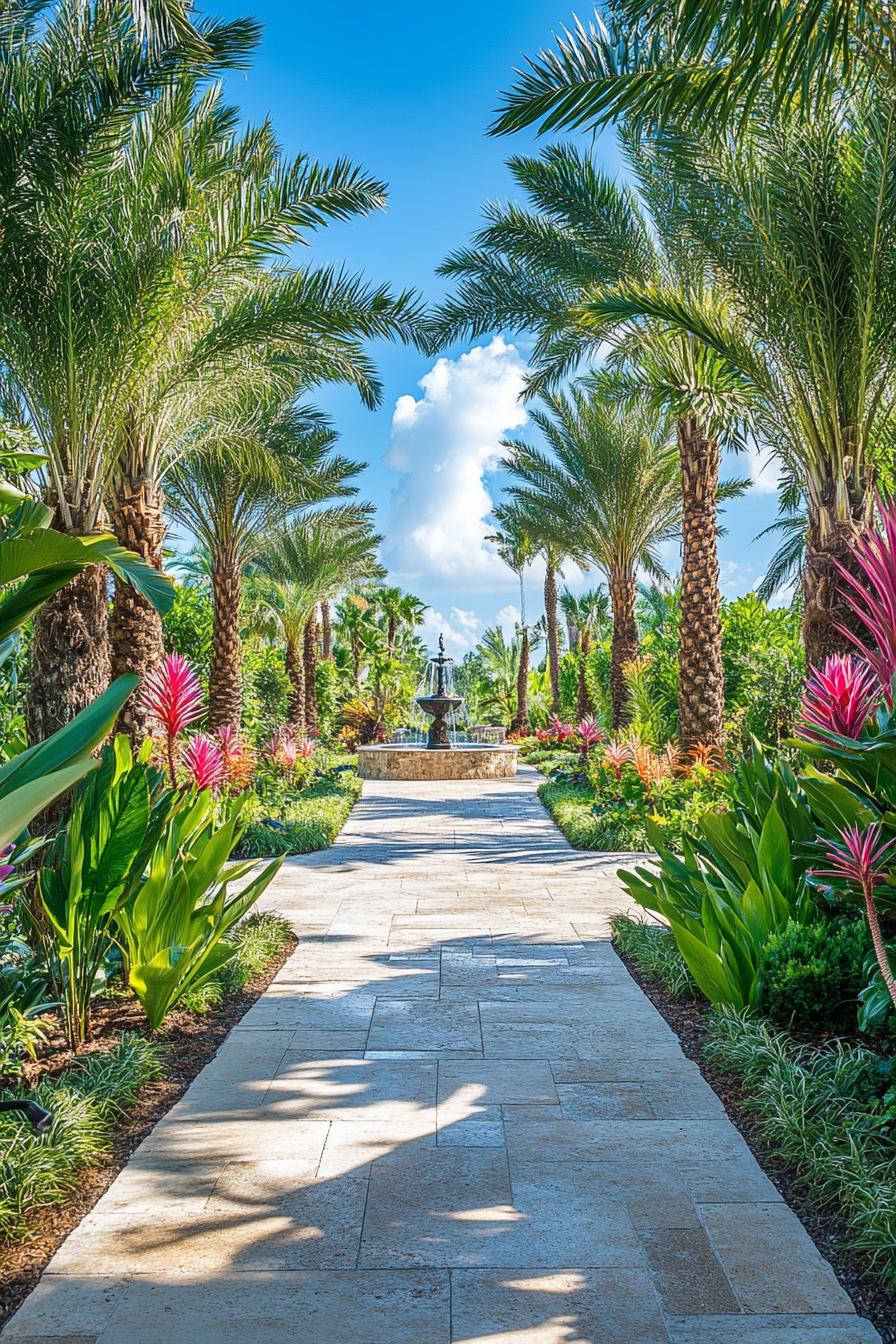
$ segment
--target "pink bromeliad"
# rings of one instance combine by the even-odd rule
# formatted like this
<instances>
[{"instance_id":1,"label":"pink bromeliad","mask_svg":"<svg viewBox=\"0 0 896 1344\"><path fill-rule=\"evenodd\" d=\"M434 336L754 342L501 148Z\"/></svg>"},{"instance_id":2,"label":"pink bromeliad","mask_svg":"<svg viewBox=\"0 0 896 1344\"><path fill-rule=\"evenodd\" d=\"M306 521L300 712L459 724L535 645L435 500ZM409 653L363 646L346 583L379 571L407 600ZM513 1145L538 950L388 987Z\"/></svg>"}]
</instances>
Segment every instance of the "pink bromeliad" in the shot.
<instances>
[{"instance_id":1,"label":"pink bromeliad","mask_svg":"<svg viewBox=\"0 0 896 1344\"><path fill-rule=\"evenodd\" d=\"M203 711L201 686L194 670L182 654L168 654L144 679L139 696L141 705L163 731L166 737L168 767L172 786L176 785L176 737L201 716Z\"/></svg>"},{"instance_id":2,"label":"pink bromeliad","mask_svg":"<svg viewBox=\"0 0 896 1344\"><path fill-rule=\"evenodd\" d=\"M224 757L221 747L218 742L202 733L197 733L191 738L183 755L183 763L195 787L201 790L218 788L225 781L226 773Z\"/></svg>"},{"instance_id":3,"label":"pink bromeliad","mask_svg":"<svg viewBox=\"0 0 896 1344\"><path fill-rule=\"evenodd\" d=\"M823 669L813 668L808 676L801 704L800 714L803 722L803 735L812 740L824 741L824 731L856 740L882 699L882 690L876 671L866 659L848 655L834 654L826 659Z\"/></svg>"}]
</instances>

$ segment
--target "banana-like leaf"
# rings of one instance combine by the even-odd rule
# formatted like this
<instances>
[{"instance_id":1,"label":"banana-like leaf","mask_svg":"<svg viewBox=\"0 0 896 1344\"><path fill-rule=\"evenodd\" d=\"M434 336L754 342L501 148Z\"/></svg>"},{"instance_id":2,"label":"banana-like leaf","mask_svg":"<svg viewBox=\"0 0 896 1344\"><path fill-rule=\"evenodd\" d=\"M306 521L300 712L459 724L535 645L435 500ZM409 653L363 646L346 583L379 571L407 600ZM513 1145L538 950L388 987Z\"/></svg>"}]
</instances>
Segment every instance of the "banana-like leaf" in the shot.
<instances>
[{"instance_id":1,"label":"banana-like leaf","mask_svg":"<svg viewBox=\"0 0 896 1344\"><path fill-rule=\"evenodd\" d=\"M58 797L67 791L98 764L96 760L88 756L63 768L44 775L6 793L0 801L0 847L14 841L28 825L32 819Z\"/></svg>"},{"instance_id":2,"label":"banana-like leaf","mask_svg":"<svg viewBox=\"0 0 896 1344\"><path fill-rule=\"evenodd\" d=\"M69 723L46 740L27 749L0 768L0 800L4 799L11 791L78 762L95 748L109 733L122 707L139 682L139 678L132 673L116 679L100 697L82 711Z\"/></svg>"}]
</instances>

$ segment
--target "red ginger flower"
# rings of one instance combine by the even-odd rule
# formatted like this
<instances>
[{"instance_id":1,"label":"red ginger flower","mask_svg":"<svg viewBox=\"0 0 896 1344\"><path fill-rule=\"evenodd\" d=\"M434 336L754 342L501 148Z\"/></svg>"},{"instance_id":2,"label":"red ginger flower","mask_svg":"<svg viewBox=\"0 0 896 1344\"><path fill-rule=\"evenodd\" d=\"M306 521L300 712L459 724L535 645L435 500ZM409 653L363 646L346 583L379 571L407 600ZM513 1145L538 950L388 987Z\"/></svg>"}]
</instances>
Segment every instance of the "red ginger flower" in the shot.
<instances>
[{"instance_id":1,"label":"red ginger flower","mask_svg":"<svg viewBox=\"0 0 896 1344\"><path fill-rule=\"evenodd\" d=\"M191 738L183 756L183 762L196 788L201 790L218 788L225 781L226 773L223 753L219 744L211 738L201 733L197 733Z\"/></svg>"},{"instance_id":2,"label":"red ginger flower","mask_svg":"<svg viewBox=\"0 0 896 1344\"><path fill-rule=\"evenodd\" d=\"M147 712L163 729L168 739L173 739L187 727L201 717L203 711L201 687L193 668L181 654L168 654L144 679L140 692L140 703Z\"/></svg>"},{"instance_id":3,"label":"red ginger flower","mask_svg":"<svg viewBox=\"0 0 896 1344\"><path fill-rule=\"evenodd\" d=\"M836 654L827 658L823 669L811 668L802 699L800 713L803 724L803 736L810 740L825 741L824 732L856 740L881 700L881 687L875 670L865 658Z\"/></svg>"},{"instance_id":4,"label":"red ginger flower","mask_svg":"<svg viewBox=\"0 0 896 1344\"><path fill-rule=\"evenodd\" d=\"M604 737L603 731L590 714L582 719L577 728L581 754L586 757L588 752L602 741Z\"/></svg>"}]
</instances>

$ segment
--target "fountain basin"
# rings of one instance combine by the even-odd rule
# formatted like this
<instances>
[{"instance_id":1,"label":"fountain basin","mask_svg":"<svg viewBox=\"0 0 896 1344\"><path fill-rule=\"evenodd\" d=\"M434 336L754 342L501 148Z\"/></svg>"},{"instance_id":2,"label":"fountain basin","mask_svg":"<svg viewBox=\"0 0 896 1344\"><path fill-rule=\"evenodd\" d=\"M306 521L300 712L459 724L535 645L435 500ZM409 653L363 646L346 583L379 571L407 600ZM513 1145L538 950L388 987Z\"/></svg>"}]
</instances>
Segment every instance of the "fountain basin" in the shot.
<instances>
[{"instance_id":1,"label":"fountain basin","mask_svg":"<svg viewBox=\"0 0 896 1344\"><path fill-rule=\"evenodd\" d=\"M383 744L358 747L358 769L361 779L378 780L413 780L492 779L512 777L517 773L517 747L512 745L473 744L430 750L422 746Z\"/></svg>"}]
</instances>

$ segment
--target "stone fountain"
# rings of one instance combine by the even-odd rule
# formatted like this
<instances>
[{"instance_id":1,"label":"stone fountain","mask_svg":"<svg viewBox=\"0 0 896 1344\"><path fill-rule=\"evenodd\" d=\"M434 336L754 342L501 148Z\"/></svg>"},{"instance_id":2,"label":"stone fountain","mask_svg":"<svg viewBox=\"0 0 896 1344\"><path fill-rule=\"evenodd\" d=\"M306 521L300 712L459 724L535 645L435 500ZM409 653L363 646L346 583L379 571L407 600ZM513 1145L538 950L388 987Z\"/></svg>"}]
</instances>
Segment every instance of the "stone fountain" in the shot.
<instances>
[{"instance_id":1,"label":"stone fountain","mask_svg":"<svg viewBox=\"0 0 896 1344\"><path fill-rule=\"evenodd\" d=\"M395 742L358 747L358 766L360 777L366 779L437 780L511 777L517 772L517 748L511 744L459 740L456 732L452 735L450 721L464 703L462 697L454 692L451 682L452 659L445 654L444 635L439 635L438 654L429 660L432 671L427 692L416 697L416 704L431 720L424 743Z\"/></svg>"},{"instance_id":2,"label":"stone fountain","mask_svg":"<svg viewBox=\"0 0 896 1344\"><path fill-rule=\"evenodd\" d=\"M453 664L453 660L445 655L443 634L439 634L438 655L429 661L435 670L435 684L433 694L416 697L416 704L433 719L427 735L427 749L451 750L452 746L447 718L459 709L463 702L462 697L449 692L446 682L447 669Z\"/></svg>"}]
</instances>

